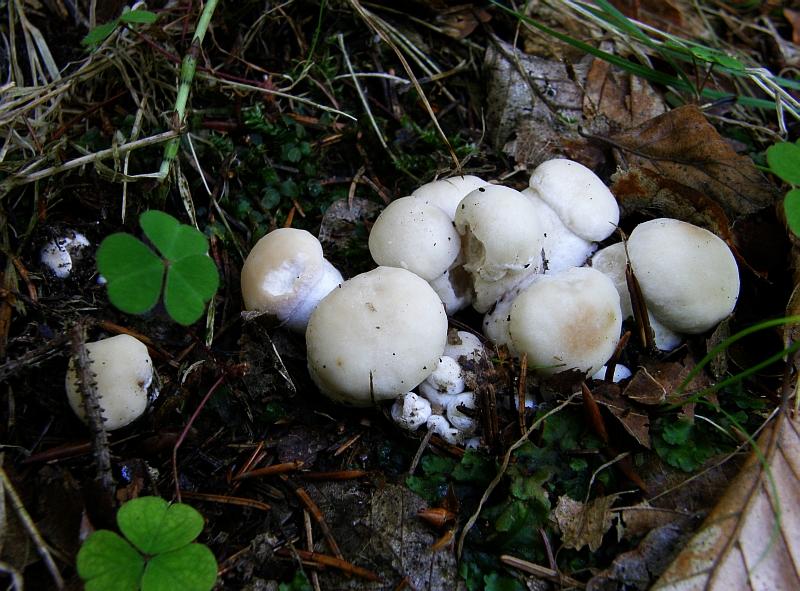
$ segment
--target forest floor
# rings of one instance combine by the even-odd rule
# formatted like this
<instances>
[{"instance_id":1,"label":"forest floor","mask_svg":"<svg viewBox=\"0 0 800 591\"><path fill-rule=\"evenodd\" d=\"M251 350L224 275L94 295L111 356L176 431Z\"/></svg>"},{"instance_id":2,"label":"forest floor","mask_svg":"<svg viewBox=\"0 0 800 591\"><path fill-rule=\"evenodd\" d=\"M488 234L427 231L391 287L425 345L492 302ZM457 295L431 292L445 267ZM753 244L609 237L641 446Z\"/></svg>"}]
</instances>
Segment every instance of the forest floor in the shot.
<instances>
[{"instance_id":1,"label":"forest floor","mask_svg":"<svg viewBox=\"0 0 800 591\"><path fill-rule=\"evenodd\" d=\"M190 0L137 3L126 18L122 1L2 0L0 67L0 582L15 589L82 588L75 561L82 543L95 529L117 530L116 511L133 498L155 496L192 505L205 519L200 537L218 562L218 589L331 590L717 589L750 580L753 589L798 589L800 440L794 415L796 276L792 209L781 207L788 179L766 155L770 146L799 137L800 14L778 2L645 0L462 3L448 0L369 3L355 0L218 3L201 42L191 45L205 6ZM731 246L740 268L741 290L735 313L707 334L694 335L670 353L653 353L632 332L617 358L635 372L628 382L539 378L501 349L479 378L498 402L491 412L497 435L473 451L394 425L388 407L344 408L322 397L307 371L304 339L260 317L243 316L239 273L251 245L275 227L303 228L320 237L327 258L348 278L374 267L367 245L368 230L384 206L428 181L460 172L522 189L536 165L552 157L572 158L593 169L611 188L621 208L620 229L626 234L646 219L671 216L709 229ZM204 233L221 282L201 320L186 326L174 322L163 304L137 316L113 307L94 260L98 244L120 230L142 237L138 216L147 209L166 212ZM94 433L72 413L63 390L68 360L89 341L127 333L147 344L158 378L145 416L117 431ZM68 274L60 278L40 257L47 245L81 234L89 244L73 251ZM185 55L197 57L185 121L174 115ZM450 325L480 334L481 315L465 310ZM536 407L519 413L513 403L522 392L536 400ZM175 137L178 155L164 161L165 146ZM786 166L800 171L800 155Z\"/></svg>"}]
</instances>

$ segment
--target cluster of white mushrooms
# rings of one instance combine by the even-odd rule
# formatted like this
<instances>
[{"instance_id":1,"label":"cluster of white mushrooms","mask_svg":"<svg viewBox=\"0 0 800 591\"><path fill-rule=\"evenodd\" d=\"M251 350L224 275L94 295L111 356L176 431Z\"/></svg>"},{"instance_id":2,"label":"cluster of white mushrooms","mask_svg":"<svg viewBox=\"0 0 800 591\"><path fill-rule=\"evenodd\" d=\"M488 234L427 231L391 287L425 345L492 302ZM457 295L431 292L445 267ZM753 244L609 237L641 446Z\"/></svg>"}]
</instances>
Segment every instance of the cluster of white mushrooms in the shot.
<instances>
[{"instance_id":1,"label":"cluster of white mushrooms","mask_svg":"<svg viewBox=\"0 0 800 591\"><path fill-rule=\"evenodd\" d=\"M324 257L320 243L307 231L292 229L274 230L259 241L246 259L241 276L245 309L265 313L296 332L305 332L310 376L327 397L345 404L362 407L393 399L392 416L400 426L413 431L424 425L448 441L463 443L475 430L475 394L465 389L466 369L477 356L488 355L480 339L468 332L448 333L448 316L470 305L485 315L483 332L492 343L505 346L516 356L526 355L529 368L546 375L570 369L593 375L612 355L620 337L623 320L632 314L625 276L628 259L640 284L659 348L667 351L679 345L680 335L706 332L733 311L739 289L738 267L728 246L711 232L678 220L656 219L635 228L626 244L618 243L595 253L598 244L616 231L620 212L614 196L594 172L576 162L555 158L536 167L525 191L488 183L472 175L431 182L386 206L369 233L369 250L378 268L345 281Z\"/></svg>"},{"instance_id":2,"label":"cluster of white mushrooms","mask_svg":"<svg viewBox=\"0 0 800 591\"><path fill-rule=\"evenodd\" d=\"M324 257L320 241L304 230L286 228L272 231L258 241L246 259L240 276L245 309L268 315L292 331L305 334L309 374L321 391L333 400L356 407L388 400L395 401L390 414L399 426L414 431L423 425L450 443L474 444L476 397L467 387L469 367L488 353L480 339L469 332L448 330L448 316L470 305L484 316L483 333L496 346L505 345L514 356L526 356L529 369L545 375L573 369L590 376L600 370L616 350L623 320L633 315L625 270L629 263L641 288L658 348L669 351L681 343L681 335L706 332L733 311L740 289L737 264L728 246L712 232L675 219L655 219L637 226L627 240L596 251L599 244L616 231L620 212L614 196L594 172L576 162L555 158L534 169L529 187L522 192L469 175L434 181L386 206L369 233L369 250L378 267L347 280ZM101 373L112 364L103 348L129 346L146 356L144 345L116 337L87 345L109 429L124 426L144 411L152 364L147 356L140 368L112 369L108 378ZM73 367L66 380L73 408L82 415ZM114 383L135 394L136 403L115 401Z\"/></svg>"}]
</instances>

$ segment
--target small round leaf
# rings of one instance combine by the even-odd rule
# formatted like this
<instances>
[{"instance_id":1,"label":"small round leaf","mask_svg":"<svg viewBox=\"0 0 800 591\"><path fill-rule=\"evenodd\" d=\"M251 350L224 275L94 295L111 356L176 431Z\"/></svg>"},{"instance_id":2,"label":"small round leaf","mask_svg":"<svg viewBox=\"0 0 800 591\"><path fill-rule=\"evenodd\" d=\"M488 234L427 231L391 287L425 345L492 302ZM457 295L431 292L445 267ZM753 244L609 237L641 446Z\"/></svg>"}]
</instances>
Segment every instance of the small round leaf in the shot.
<instances>
[{"instance_id":1,"label":"small round leaf","mask_svg":"<svg viewBox=\"0 0 800 591\"><path fill-rule=\"evenodd\" d=\"M96 257L98 269L108 282L108 296L113 305L125 312L137 314L148 311L157 303L162 287L165 269L162 260L145 244L131 235L124 233L115 233L104 239L97 251Z\"/></svg>"},{"instance_id":2,"label":"small round leaf","mask_svg":"<svg viewBox=\"0 0 800 591\"><path fill-rule=\"evenodd\" d=\"M193 543L173 551L157 555L148 561L142 580L141 591L208 591L212 589L217 577L217 564L213 554L208 547L202 544Z\"/></svg>"},{"instance_id":3,"label":"small round leaf","mask_svg":"<svg viewBox=\"0 0 800 591\"><path fill-rule=\"evenodd\" d=\"M800 189L793 189L786 194L783 206L789 228L796 236L800 237Z\"/></svg>"},{"instance_id":4,"label":"small round leaf","mask_svg":"<svg viewBox=\"0 0 800 591\"><path fill-rule=\"evenodd\" d=\"M208 249L208 242L205 236L194 227L181 223L173 216L157 210L150 210L143 213L140 217L140 224L146 236L156 247L162 255L171 261L176 261L187 256L205 254Z\"/></svg>"},{"instance_id":5,"label":"small round leaf","mask_svg":"<svg viewBox=\"0 0 800 591\"><path fill-rule=\"evenodd\" d=\"M211 299L218 289L219 283L219 277L217 269L212 259L205 255L196 255L181 259L170 266L167 276L164 297L165 306L170 316L177 322L184 325L189 325L198 320L203 313L207 301Z\"/></svg>"},{"instance_id":6,"label":"small round leaf","mask_svg":"<svg viewBox=\"0 0 800 591\"><path fill-rule=\"evenodd\" d=\"M767 150L767 161L772 172L789 184L800 185L800 148L797 144L786 142L782 142L770 146Z\"/></svg>"},{"instance_id":7,"label":"small round leaf","mask_svg":"<svg viewBox=\"0 0 800 591\"><path fill-rule=\"evenodd\" d=\"M114 532L107 530L98 530L89 537L81 547L78 553L76 563L78 574L85 582L85 590L90 591L137 591L140 587L140 582L145 569L145 561L141 554L129 543Z\"/></svg>"},{"instance_id":8,"label":"small round leaf","mask_svg":"<svg viewBox=\"0 0 800 591\"><path fill-rule=\"evenodd\" d=\"M145 554L152 555L172 551L188 544L194 540L202 530L204 523L202 515L190 506L183 504L170 504L160 497L140 497L124 504L117 513L117 522L121 531L135 547Z\"/></svg>"}]
</instances>

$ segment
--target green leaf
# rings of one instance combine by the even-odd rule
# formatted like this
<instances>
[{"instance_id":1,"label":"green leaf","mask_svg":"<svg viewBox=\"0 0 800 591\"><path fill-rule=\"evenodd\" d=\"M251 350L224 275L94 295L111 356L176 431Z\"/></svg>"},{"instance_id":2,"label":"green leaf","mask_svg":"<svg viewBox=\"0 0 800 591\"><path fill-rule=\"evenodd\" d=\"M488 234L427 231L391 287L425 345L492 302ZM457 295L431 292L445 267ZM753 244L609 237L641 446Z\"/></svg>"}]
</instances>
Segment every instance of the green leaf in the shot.
<instances>
[{"instance_id":1,"label":"green leaf","mask_svg":"<svg viewBox=\"0 0 800 591\"><path fill-rule=\"evenodd\" d=\"M455 463L451 458L427 454L429 455L424 456L421 462L423 470L426 475L439 474L448 474L453 470Z\"/></svg>"},{"instance_id":2,"label":"green leaf","mask_svg":"<svg viewBox=\"0 0 800 591\"><path fill-rule=\"evenodd\" d=\"M207 301L211 299L216 292L219 284L219 277L217 269L212 259L203 254L182 258L170 266L167 276L164 297L165 306L170 316L177 322L184 325L190 325L199 319L203 313Z\"/></svg>"},{"instance_id":3,"label":"green leaf","mask_svg":"<svg viewBox=\"0 0 800 591\"><path fill-rule=\"evenodd\" d=\"M800 189L793 189L786 194L783 205L788 225L790 229L796 236L800 236Z\"/></svg>"},{"instance_id":4,"label":"green leaf","mask_svg":"<svg viewBox=\"0 0 800 591\"><path fill-rule=\"evenodd\" d=\"M524 591L525 588L520 581L512 577L499 575L498 573L494 572L484 576L485 591Z\"/></svg>"},{"instance_id":5,"label":"green leaf","mask_svg":"<svg viewBox=\"0 0 800 591\"><path fill-rule=\"evenodd\" d=\"M161 497L139 497L124 504L117 513L117 522L120 529L130 542L143 553L152 555L172 551L192 542L202 530L204 523L202 515L193 508L184 504L170 504Z\"/></svg>"},{"instance_id":6,"label":"green leaf","mask_svg":"<svg viewBox=\"0 0 800 591\"><path fill-rule=\"evenodd\" d=\"M304 572L297 570L291 582L287 583L281 583L278 588L278 591L312 591L312 587Z\"/></svg>"},{"instance_id":7,"label":"green leaf","mask_svg":"<svg viewBox=\"0 0 800 591\"><path fill-rule=\"evenodd\" d=\"M163 285L164 266L160 258L145 244L131 235L123 233L116 233L105 238L98 249L96 256L98 269L108 282L108 296L113 305L125 312L137 314L149 311L157 302Z\"/></svg>"},{"instance_id":8,"label":"green leaf","mask_svg":"<svg viewBox=\"0 0 800 591\"><path fill-rule=\"evenodd\" d=\"M142 10L132 10L125 12L121 15L119 20L125 23L134 24L151 24L156 22L158 18L157 14L150 11Z\"/></svg>"},{"instance_id":9,"label":"green leaf","mask_svg":"<svg viewBox=\"0 0 800 591\"><path fill-rule=\"evenodd\" d=\"M669 424L665 424L662 435L664 440L668 443L674 445L683 445L688 441L694 424L686 420L679 420Z\"/></svg>"},{"instance_id":10,"label":"green leaf","mask_svg":"<svg viewBox=\"0 0 800 591\"><path fill-rule=\"evenodd\" d=\"M118 18L111 21L94 27L81 41L81 44L89 48L94 48L98 46L107 38L112 34L119 24Z\"/></svg>"},{"instance_id":11,"label":"green leaf","mask_svg":"<svg viewBox=\"0 0 800 591\"><path fill-rule=\"evenodd\" d=\"M460 462L453 468L452 476L455 481L462 482L488 483L496 474L494 462L477 451L468 449L465 453Z\"/></svg>"},{"instance_id":12,"label":"green leaf","mask_svg":"<svg viewBox=\"0 0 800 591\"><path fill-rule=\"evenodd\" d=\"M108 530L97 530L82 545L77 556L76 565L79 576L85 581L85 590L90 591L138 591L141 577L145 567L144 559L133 546L117 534Z\"/></svg>"},{"instance_id":13,"label":"green leaf","mask_svg":"<svg viewBox=\"0 0 800 591\"><path fill-rule=\"evenodd\" d=\"M213 554L208 547L202 544L193 543L172 551L158 554L148 561L141 582L141 591L210 591L214 586L217 576L217 564ZM182 505L172 505L177 508Z\"/></svg>"},{"instance_id":14,"label":"green leaf","mask_svg":"<svg viewBox=\"0 0 800 591\"><path fill-rule=\"evenodd\" d=\"M770 146L767 150L767 161L772 172L788 183L795 185L800 185L800 148L797 144L786 142L782 142Z\"/></svg>"},{"instance_id":15,"label":"green leaf","mask_svg":"<svg viewBox=\"0 0 800 591\"><path fill-rule=\"evenodd\" d=\"M194 227L181 223L173 216L157 210L150 210L143 213L140 217L140 224L146 236L156 247L162 255L171 261L177 261L184 257L200 254L205 254L208 250L208 242L205 236Z\"/></svg>"}]
</instances>

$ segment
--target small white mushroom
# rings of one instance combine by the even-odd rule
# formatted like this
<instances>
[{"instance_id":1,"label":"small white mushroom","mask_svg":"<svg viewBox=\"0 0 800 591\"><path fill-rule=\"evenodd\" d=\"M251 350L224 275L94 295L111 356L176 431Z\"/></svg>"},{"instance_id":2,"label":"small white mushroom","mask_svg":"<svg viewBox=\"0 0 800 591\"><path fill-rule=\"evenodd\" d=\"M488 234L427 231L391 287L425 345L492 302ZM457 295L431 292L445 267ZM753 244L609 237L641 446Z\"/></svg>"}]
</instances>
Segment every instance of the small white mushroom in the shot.
<instances>
[{"instance_id":1,"label":"small white mushroom","mask_svg":"<svg viewBox=\"0 0 800 591\"><path fill-rule=\"evenodd\" d=\"M444 355L460 361L462 356L468 361L476 361L478 358L487 354L486 350L480 338L474 334L466 331L451 331L448 335L448 340L445 348Z\"/></svg>"},{"instance_id":2,"label":"small white mushroom","mask_svg":"<svg viewBox=\"0 0 800 591\"><path fill-rule=\"evenodd\" d=\"M551 208L555 211L561 222L575 234L587 241L598 242L604 240L615 230L619 220L619 208L614 196L598 176L588 168L577 162L566 159L553 159L542 163L532 173L529 184L532 190Z\"/></svg>"},{"instance_id":3,"label":"small white mushroom","mask_svg":"<svg viewBox=\"0 0 800 591\"><path fill-rule=\"evenodd\" d=\"M434 181L424 184L412 192L412 196L429 204L439 207L448 215L450 219L454 220L457 207L465 195L472 191L488 184L484 180L472 175L463 175Z\"/></svg>"},{"instance_id":4,"label":"small white mushroom","mask_svg":"<svg viewBox=\"0 0 800 591\"><path fill-rule=\"evenodd\" d=\"M456 226L462 237L462 248L464 255L464 267L472 276L475 299L472 306L479 312L486 312L497 299L528 276L540 271L543 234L535 208L526 196L511 188L494 185L487 185L467 194L458 206L455 218Z\"/></svg>"},{"instance_id":5,"label":"small white mushroom","mask_svg":"<svg viewBox=\"0 0 800 591\"><path fill-rule=\"evenodd\" d=\"M258 241L246 258L241 273L241 287L246 310L265 312L295 332L303 332L313 311L321 299L343 282L342 275L323 256L322 247L316 237L304 230L289 228L280 228L269 233Z\"/></svg>"},{"instance_id":6,"label":"small white mushroom","mask_svg":"<svg viewBox=\"0 0 800 591\"><path fill-rule=\"evenodd\" d=\"M459 444L463 436L459 430L450 425L447 419L443 415L432 414L427 421L427 429L433 433L438 435L448 443L452 445Z\"/></svg>"},{"instance_id":7,"label":"small white mushroom","mask_svg":"<svg viewBox=\"0 0 800 591\"><path fill-rule=\"evenodd\" d=\"M463 370L457 360L448 356L441 356L434 371L423 381L441 393L453 394L463 392L465 387Z\"/></svg>"},{"instance_id":8,"label":"small white mushroom","mask_svg":"<svg viewBox=\"0 0 800 591\"><path fill-rule=\"evenodd\" d=\"M69 276L73 267L73 258L79 257L82 251L90 245L88 239L81 233L70 231L63 236L49 241L43 246L40 252L40 261L54 276L63 279Z\"/></svg>"},{"instance_id":9,"label":"small white mushroom","mask_svg":"<svg viewBox=\"0 0 800 591\"><path fill-rule=\"evenodd\" d=\"M452 397L447 405L445 415L452 426L464 435L473 433L477 426L477 422L471 417L464 413L459 407L470 409L476 409L477 405L475 393L471 392L462 392L462 393Z\"/></svg>"},{"instance_id":10,"label":"small white mushroom","mask_svg":"<svg viewBox=\"0 0 800 591\"><path fill-rule=\"evenodd\" d=\"M431 414L431 404L425 399L412 392L409 392L396 399L391 409L391 414L393 421L403 428L412 431L427 423L427 421Z\"/></svg>"},{"instance_id":11,"label":"small white mushroom","mask_svg":"<svg viewBox=\"0 0 800 591\"><path fill-rule=\"evenodd\" d=\"M448 215L440 208L414 197L403 197L391 202L379 215L369 235L369 249L373 259L379 265L403 268L411 271L427 281L432 281L438 278L454 265L460 251L460 237Z\"/></svg>"},{"instance_id":12,"label":"small white mushroom","mask_svg":"<svg viewBox=\"0 0 800 591\"><path fill-rule=\"evenodd\" d=\"M594 373L612 356L619 338L622 321L618 294L611 280L600 272L591 268L573 268L554 275L543 275L518 295L511 306L509 325L509 333L514 347L520 354L527 353L528 367L546 375L572 369L587 373Z\"/></svg>"},{"instance_id":13,"label":"small white mushroom","mask_svg":"<svg viewBox=\"0 0 800 591\"><path fill-rule=\"evenodd\" d=\"M696 334L708 331L733 311L739 294L740 282L736 261L729 247L719 237L705 229L675 219L659 218L640 224L632 231L628 241L628 252L633 269L650 312L665 326L679 333Z\"/></svg>"},{"instance_id":14,"label":"small white mushroom","mask_svg":"<svg viewBox=\"0 0 800 591\"><path fill-rule=\"evenodd\" d=\"M89 370L94 376L95 387L107 431L124 427L142 415L147 407L148 397L147 391L152 381L153 375L152 363L145 345L137 339L128 335L123 334L85 344L91 364ZM74 359L70 359L65 380L65 386L69 404L78 417L85 422L85 410L79 386L78 377Z\"/></svg>"},{"instance_id":15,"label":"small white mushroom","mask_svg":"<svg viewBox=\"0 0 800 591\"><path fill-rule=\"evenodd\" d=\"M612 380L613 383L617 383L623 380L630 378L632 374L631 370L626 366L619 364L615 364ZM597 380L605 380L605 374L607 370L607 366L603 365L600 369L591 376L592 379Z\"/></svg>"},{"instance_id":16,"label":"small white mushroom","mask_svg":"<svg viewBox=\"0 0 800 591\"><path fill-rule=\"evenodd\" d=\"M395 398L415 387L433 372L444 350L447 337L447 318L440 300L426 281L409 271L399 268L379 267L348 280L323 299L311 315L306 333L307 356L310 375L322 392L334 400L355 406L367 406L377 401Z\"/></svg>"}]
</instances>

